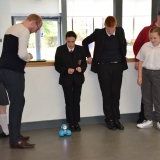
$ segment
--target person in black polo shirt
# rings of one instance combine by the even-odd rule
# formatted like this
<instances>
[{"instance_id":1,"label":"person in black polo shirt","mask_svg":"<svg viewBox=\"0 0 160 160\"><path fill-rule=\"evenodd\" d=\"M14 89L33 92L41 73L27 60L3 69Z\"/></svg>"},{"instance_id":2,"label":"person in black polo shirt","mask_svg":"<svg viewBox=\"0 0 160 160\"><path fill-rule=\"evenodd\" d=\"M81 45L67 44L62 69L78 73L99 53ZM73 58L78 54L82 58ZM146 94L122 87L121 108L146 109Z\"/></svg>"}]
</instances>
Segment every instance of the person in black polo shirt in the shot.
<instances>
[{"instance_id":1,"label":"person in black polo shirt","mask_svg":"<svg viewBox=\"0 0 160 160\"><path fill-rule=\"evenodd\" d=\"M119 130L124 130L124 126L119 122L120 116L119 103L121 86L122 82L123 70L125 70L128 68L125 56L126 56L126 49L127 45L124 31L122 27L117 27L117 22L116 18L112 16L108 16L105 20L105 28L101 29L95 29L95 31L90 35L84 39L82 43L87 55L89 64L90 63L92 63L91 67L91 71L95 73L97 73L103 99L103 109L105 116L105 121L107 125L108 128L112 130L121 129ZM95 46L93 55L93 59L92 60L91 55L88 46L91 42L95 42Z\"/></svg>"}]
</instances>

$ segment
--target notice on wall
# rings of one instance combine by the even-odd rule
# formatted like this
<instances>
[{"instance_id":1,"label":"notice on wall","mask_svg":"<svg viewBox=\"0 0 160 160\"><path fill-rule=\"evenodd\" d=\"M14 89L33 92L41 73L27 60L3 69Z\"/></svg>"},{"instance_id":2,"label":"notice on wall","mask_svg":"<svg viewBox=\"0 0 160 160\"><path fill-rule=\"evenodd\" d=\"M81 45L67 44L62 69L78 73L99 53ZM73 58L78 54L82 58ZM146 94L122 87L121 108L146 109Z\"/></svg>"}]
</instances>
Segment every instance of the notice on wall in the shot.
<instances>
[{"instance_id":1,"label":"notice on wall","mask_svg":"<svg viewBox=\"0 0 160 160\"><path fill-rule=\"evenodd\" d=\"M2 33L2 29L1 18L0 20L0 42L2 42L2 36L3 38Z\"/></svg>"},{"instance_id":2,"label":"notice on wall","mask_svg":"<svg viewBox=\"0 0 160 160\"><path fill-rule=\"evenodd\" d=\"M40 37L44 37L44 31L43 27L41 27L40 32Z\"/></svg>"},{"instance_id":3,"label":"notice on wall","mask_svg":"<svg viewBox=\"0 0 160 160\"><path fill-rule=\"evenodd\" d=\"M0 42L2 42L2 29L0 29Z\"/></svg>"}]
</instances>

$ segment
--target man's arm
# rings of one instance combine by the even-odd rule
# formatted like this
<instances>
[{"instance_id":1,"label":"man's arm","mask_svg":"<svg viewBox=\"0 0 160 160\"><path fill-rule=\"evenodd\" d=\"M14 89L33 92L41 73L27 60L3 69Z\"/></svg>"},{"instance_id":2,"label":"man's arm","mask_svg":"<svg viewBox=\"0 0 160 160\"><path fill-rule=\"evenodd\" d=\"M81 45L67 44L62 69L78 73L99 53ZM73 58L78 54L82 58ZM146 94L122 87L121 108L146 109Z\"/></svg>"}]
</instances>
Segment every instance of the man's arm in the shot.
<instances>
[{"instance_id":1,"label":"man's arm","mask_svg":"<svg viewBox=\"0 0 160 160\"><path fill-rule=\"evenodd\" d=\"M19 58L27 62L31 60L30 59L34 58L33 57L31 53L28 53L27 48L30 35L29 31L27 30L24 31L23 29L23 32L20 34L18 38L19 38L18 54Z\"/></svg>"},{"instance_id":2,"label":"man's arm","mask_svg":"<svg viewBox=\"0 0 160 160\"><path fill-rule=\"evenodd\" d=\"M139 62L135 62L135 64L134 68L137 70L138 70L139 64Z\"/></svg>"},{"instance_id":3,"label":"man's arm","mask_svg":"<svg viewBox=\"0 0 160 160\"><path fill-rule=\"evenodd\" d=\"M138 72L138 77L137 82L140 87L142 84L142 61L139 61Z\"/></svg>"},{"instance_id":4,"label":"man's arm","mask_svg":"<svg viewBox=\"0 0 160 160\"><path fill-rule=\"evenodd\" d=\"M88 59L88 63L91 64L92 63L92 59L91 54L89 50L89 46L88 45L96 40L96 31L95 33L96 29L91 35L85 38L82 42L82 44L85 50L87 59Z\"/></svg>"}]
</instances>

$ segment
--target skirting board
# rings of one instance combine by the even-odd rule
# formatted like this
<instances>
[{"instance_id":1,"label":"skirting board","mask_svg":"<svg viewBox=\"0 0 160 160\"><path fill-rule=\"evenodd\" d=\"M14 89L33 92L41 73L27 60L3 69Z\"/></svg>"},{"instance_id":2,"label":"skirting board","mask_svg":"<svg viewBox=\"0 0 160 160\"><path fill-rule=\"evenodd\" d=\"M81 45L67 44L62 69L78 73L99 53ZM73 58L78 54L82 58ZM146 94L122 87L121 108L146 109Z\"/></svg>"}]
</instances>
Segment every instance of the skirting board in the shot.
<instances>
[{"instance_id":1,"label":"skirting board","mask_svg":"<svg viewBox=\"0 0 160 160\"><path fill-rule=\"evenodd\" d=\"M21 129L22 131L33 130L44 129L49 128L53 128L60 127L61 125L66 123L66 120L64 119L60 119L58 120L50 120L44 121L32 122L22 123L21 125ZM93 117L83 117L81 118L81 122L78 124L82 125L97 124L105 123L104 122L105 117L103 116L95 116ZM121 118L120 120L121 122L126 121L134 121L136 122L138 118L138 113L131 113L127 114L121 114ZM2 130L0 127L0 132L2 132Z\"/></svg>"}]
</instances>

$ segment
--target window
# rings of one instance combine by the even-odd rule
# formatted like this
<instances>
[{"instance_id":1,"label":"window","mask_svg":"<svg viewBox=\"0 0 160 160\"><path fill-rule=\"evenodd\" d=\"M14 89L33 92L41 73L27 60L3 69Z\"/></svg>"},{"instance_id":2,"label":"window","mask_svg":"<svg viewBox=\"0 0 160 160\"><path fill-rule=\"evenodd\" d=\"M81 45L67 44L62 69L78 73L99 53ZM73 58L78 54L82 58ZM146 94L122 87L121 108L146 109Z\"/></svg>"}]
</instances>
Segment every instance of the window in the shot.
<instances>
[{"instance_id":1,"label":"window","mask_svg":"<svg viewBox=\"0 0 160 160\"><path fill-rule=\"evenodd\" d=\"M134 58L133 47L134 42L142 28L151 24L151 0L123 0L123 10L122 25L124 29L126 38L127 40L128 45L127 46L127 57L130 58ZM142 6L146 6L144 7L142 9Z\"/></svg>"},{"instance_id":2,"label":"window","mask_svg":"<svg viewBox=\"0 0 160 160\"><path fill-rule=\"evenodd\" d=\"M61 45L60 34L60 17L42 17L43 21L43 25L40 30L36 33L32 33L30 36L29 42L28 45L28 52L33 54L33 60L40 59L50 60L54 60L55 54L55 53L57 46ZM13 17L12 20L13 20L13 24L21 23L22 21L26 19L26 17Z\"/></svg>"},{"instance_id":3,"label":"window","mask_svg":"<svg viewBox=\"0 0 160 160\"><path fill-rule=\"evenodd\" d=\"M67 30L73 30L77 35L77 39L76 44L81 45L82 45L82 40L92 33L96 28L103 28L104 26L104 22L105 18L109 15L113 15L113 0L87 0L89 1L83 0L67 0ZM89 45L89 47L91 54L93 54L94 44L95 43L93 43ZM90 6L90 9L88 9L88 6Z\"/></svg>"}]
</instances>

